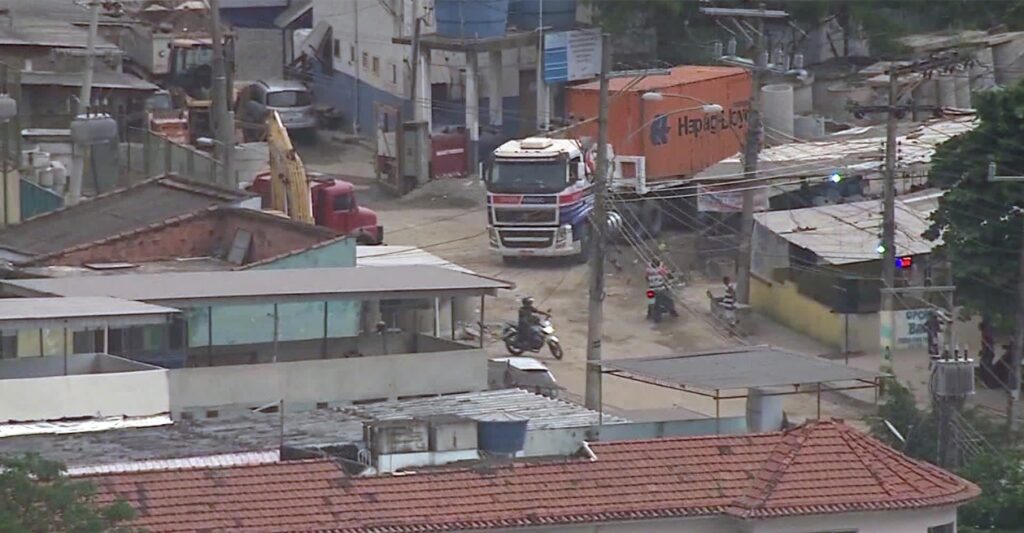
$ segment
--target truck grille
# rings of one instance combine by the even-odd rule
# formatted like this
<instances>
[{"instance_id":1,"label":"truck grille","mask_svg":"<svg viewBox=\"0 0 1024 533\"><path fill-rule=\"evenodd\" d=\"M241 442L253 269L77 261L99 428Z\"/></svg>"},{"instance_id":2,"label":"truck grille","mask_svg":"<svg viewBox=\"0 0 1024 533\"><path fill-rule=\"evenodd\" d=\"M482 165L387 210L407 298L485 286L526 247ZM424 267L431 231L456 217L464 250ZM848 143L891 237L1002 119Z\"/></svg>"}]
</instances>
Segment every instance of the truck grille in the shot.
<instances>
[{"instance_id":1,"label":"truck grille","mask_svg":"<svg viewBox=\"0 0 1024 533\"><path fill-rule=\"evenodd\" d=\"M557 209L506 209L499 208L494 210L494 216L497 223L516 224L546 224L555 223L557 219Z\"/></svg>"},{"instance_id":2,"label":"truck grille","mask_svg":"<svg viewBox=\"0 0 1024 533\"><path fill-rule=\"evenodd\" d=\"M502 245L507 248L547 248L551 246L554 238L555 229L543 230L511 231L498 230Z\"/></svg>"}]
</instances>

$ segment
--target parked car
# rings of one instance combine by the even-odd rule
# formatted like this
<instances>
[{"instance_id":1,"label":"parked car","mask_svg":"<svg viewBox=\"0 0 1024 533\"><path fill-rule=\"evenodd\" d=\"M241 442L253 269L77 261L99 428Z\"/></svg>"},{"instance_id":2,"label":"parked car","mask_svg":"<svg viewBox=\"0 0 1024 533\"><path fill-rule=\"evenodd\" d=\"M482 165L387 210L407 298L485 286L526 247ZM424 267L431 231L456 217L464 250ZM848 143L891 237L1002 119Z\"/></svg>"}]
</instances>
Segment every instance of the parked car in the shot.
<instances>
[{"instance_id":1,"label":"parked car","mask_svg":"<svg viewBox=\"0 0 1024 533\"><path fill-rule=\"evenodd\" d=\"M553 398L557 398L561 387L556 381L554 376L544 364L536 359L529 357L503 357L489 360L488 371L488 383L490 389L518 388Z\"/></svg>"},{"instance_id":2,"label":"parked car","mask_svg":"<svg viewBox=\"0 0 1024 533\"><path fill-rule=\"evenodd\" d=\"M296 133L298 138L315 139L315 129L317 125L317 118L313 106L313 93L300 82L288 80L277 80L265 81L261 80L241 90L235 105L236 119L246 125L245 131L262 130L262 125L270 111L277 111L280 115L283 125L291 132Z\"/></svg>"}]
</instances>

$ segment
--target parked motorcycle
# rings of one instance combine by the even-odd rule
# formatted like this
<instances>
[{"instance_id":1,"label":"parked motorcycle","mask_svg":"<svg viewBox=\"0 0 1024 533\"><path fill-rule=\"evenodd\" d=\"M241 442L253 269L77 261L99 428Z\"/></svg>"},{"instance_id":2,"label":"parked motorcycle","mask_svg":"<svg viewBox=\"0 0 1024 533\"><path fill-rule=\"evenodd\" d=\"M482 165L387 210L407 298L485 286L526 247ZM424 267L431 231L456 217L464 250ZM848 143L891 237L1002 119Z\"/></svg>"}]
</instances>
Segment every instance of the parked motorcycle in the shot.
<instances>
[{"instance_id":1,"label":"parked motorcycle","mask_svg":"<svg viewBox=\"0 0 1024 533\"><path fill-rule=\"evenodd\" d=\"M502 338L510 355L518 356L526 352L539 353L546 345L554 359L563 359L563 350L555 333L550 318L543 318L538 327L540 336L532 336L528 339L522 340L516 323L507 323L503 329Z\"/></svg>"},{"instance_id":2,"label":"parked motorcycle","mask_svg":"<svg viewBox=\"0 0 1024 533\"><path fill-rule=\"evenodd\" d=\"M656 323L660 323L664 314L668 314L674 317L678 316L674 302L669 291L665 290L657 291L649 288L646 293L648 302L647 318L654 321Z\"/></svg>"}]
</instances>

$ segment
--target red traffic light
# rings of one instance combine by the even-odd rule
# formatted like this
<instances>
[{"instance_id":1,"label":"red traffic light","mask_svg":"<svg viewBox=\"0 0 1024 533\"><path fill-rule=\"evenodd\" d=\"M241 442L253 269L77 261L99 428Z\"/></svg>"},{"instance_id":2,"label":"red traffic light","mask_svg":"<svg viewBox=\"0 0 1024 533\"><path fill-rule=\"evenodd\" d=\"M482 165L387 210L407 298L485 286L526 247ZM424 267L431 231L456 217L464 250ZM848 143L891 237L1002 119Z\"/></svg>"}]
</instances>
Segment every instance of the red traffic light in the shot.
<instances>
[{"instance_id":1,"label":"red traffic light","mask_svg":"<svg viewBox=\"0 0 1024 533\"><path fill-rule=\"evenodd\" d=\"M898 269L906 269L912 267L912 256L905 256L896 258L895 262Z\"/></svg>"},{"instance_id":2,"label":"red traffic light","mask_svg":"<svg viewBox=\"0 0 1024 533\"><path fill-rule=\"evenodd\" d=\"M648 290L646 293L647 297L650 298L654 298L656 293L652 290Z\"/></svg>"}]
</instances>

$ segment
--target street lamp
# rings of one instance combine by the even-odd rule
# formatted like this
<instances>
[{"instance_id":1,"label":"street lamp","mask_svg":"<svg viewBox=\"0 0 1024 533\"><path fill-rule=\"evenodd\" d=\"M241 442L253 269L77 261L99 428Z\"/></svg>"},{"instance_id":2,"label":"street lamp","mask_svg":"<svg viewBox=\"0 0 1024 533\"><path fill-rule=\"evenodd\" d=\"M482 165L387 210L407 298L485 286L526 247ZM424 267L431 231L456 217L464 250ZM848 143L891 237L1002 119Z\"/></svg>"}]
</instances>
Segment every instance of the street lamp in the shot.
<instances>
[{"instance_id":1,"label":"street lamp","mask_svg":"<svg viewBox=\"0 0 1024 533\"><path fill-rule=\"evenodd\" d=\"M709 111L710 112L719 112L723 109L720 105L707 102L691 96L679 94L666 94L659 92L649 91L651 92L646 92L641 95L641 99L645 101L652 101L656 102L665 100L667 98L676 98L688 100L705 106L710 106L717 107L717 110Z\"/></svg>"}]
</instances>

